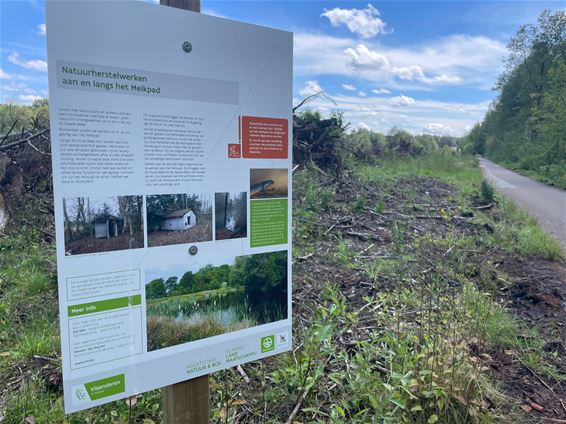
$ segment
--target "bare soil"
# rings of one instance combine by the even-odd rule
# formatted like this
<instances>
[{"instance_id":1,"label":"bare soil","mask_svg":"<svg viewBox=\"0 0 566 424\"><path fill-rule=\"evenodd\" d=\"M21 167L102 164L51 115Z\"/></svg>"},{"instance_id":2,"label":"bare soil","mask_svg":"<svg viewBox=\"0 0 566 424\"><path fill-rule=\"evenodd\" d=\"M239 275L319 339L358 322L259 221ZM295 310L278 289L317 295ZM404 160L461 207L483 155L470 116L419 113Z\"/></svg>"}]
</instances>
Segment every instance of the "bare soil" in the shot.
<instances>
[{"instance_id":1,"label":"bare soil","mask_svg":"<svg viewBox=\"0 0 566 424\"><path fill-rule=\"evenodd\" d=\"M311 236L318 239L317 250L296 258L294 266L294 279L293 308L297 327L308 327L319 301L322 287L328 283L338 286L354 310L366 303L362 297L375 295L380 291L391 289L399 284L408 285L440 256L447 252L418 252L411 242L412 238L423 235L480 234L494 231L489 225L476 223L473 217L477 214L490 214L490 208L460 214L455 198L456 190L448 184L426 177L417 177L404 180L387 192L372 184L367 185L364 192L353 189L349 183L336 181L336 199L333 207L318 214L316 221L303 221L303 225L315 227ZM561 374L566 374L566 264L562 261L528 258L494 249L487 251L472 246L460 261L476 279L478 287L500 284L502 278L507 283L501 289L501 303L528 327L538 329L543 340L548 341L544 348L555 356L551 363ZM526 365L514 351L490 351L481 346L471 344L470 356L492 374L493 380L501 383L501 389L507 397L506 412L519 415L520 422L539 422L543 419L560 420L566 419L566 383L541 375ZM364 261L399 257L401 253L396 245L396 233L399 225L406 229L402 253L414 255L415 259L409 259L397 275L380 275L374 282L360 266ZM337 241L345 241L354 253L347 266L335 261ZM366 322L341 342L350 344L368 338L372 329ZM365 205L355 212L349 206L361 197ZM383 211L377 212L374 206L379 201L383 202Z\"/></svg>"},{"instance_id":2,"label":"bare soil","mask_svg":"<svg viewBox=\"0 0 566 424\"><path fill-rule=\"evenodd\" d=\"M103 252L142 248L144 247L143 234L141 233L135 233L131 238L129 234L122 234L118 236L107 239L97 239L92 237L78 240L68 243L65 247L66 255L75 255L82 254Z\"/></svg>"},{"instance_id":3,"label":"bare soil","mask_svg":"<svg viewBox=\"0 0 566 424\"><path fill-rule=\"evenodd\" d=\"M153 231L148 233L148 246L150 247L171 245L189 243L203 242L212 240L212 227L210 223L203 224L198 224L188 230L182 231Z\"/></svg>"},{"instance_id":4,"label":"bare soil","mask_svg":"<svg viewBox=\"0 0 566 424\"><path fill-rule=\"evenodd\" d=\"M565 263L534 258L527 259L514 255L507 255L498 259L495 264L509 280L510 285L506 297L510 303L510 307L522 321L539 329L544 340L548 340L543 349L555 357L553 364L559 372L566 375L566 268ZM566 419L566 382L557 382L544 377L529 367L503 352L493 352L492 358L486 361L502 380L506 393L514 399L520 400L526 416L534 423L544 418ZM533 404L542 406L542 411L533 408Z\"/></svg>"},{"instance_id":5,"label":"bare soil","mask_svg":"<svg viewBox=\"0 0 566 424\"><path fill-rule=\"evenodd\" d=\"M224 240L228 239L245 238L247 237L247 231L243 230L237 231L238 232L231 231L224 229L217 229L215 232L215 240Z\"/></svg>"}]
</instances>

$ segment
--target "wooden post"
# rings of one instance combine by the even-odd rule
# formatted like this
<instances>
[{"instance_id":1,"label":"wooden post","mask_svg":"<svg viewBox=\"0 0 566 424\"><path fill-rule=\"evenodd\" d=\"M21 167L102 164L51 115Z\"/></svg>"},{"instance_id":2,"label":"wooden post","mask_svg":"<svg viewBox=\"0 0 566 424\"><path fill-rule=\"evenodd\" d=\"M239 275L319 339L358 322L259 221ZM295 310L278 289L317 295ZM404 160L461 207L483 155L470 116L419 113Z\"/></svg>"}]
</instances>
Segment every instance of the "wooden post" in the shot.
<instances>
[{"instance_id":1,"label":"wooden post","mask_svg":"<svg viewBox=\"0 0 566 424\"><path fill-rule=\"evenodd\" d=\"M163 420L164 424L202 424L209 423L210 417L210 407L209 376L205 375L200 377L164 387L162 390L163 410L164 415Z\"/></svg>"},{"instance_id":2,"label":"wooden post","mask_svg":"<svg viewBox=\"0 0 566 424\"><path fill-rule=\"evenodd\" d=\"M204 424L209 423L210 417L210 402L209 379L208 374L200 377L164 387L162 390L163 412L163 420L164 424ZM160 4L201 13L200 0L160 0Z\"/></svg>"}]
</instances>

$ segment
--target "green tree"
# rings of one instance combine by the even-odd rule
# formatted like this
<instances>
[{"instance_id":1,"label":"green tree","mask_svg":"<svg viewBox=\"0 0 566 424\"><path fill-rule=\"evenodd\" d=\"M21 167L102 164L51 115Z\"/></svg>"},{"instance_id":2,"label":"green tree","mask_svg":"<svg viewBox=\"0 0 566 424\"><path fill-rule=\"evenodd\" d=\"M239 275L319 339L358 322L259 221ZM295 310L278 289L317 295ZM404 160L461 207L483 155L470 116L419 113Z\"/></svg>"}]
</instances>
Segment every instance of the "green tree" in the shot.
<instances>
[{"instance_id":1,"label":"green tree","mask_svg":"<svg viewBox=\"0 0 566 424\"><path fill-rule=\"evenodd\" d=\"M195 291L194 282L195 280L193 272L189 271L184 273L179 282L176 289L174 294L184 294L191 293Z\"/></svg>"},{"instance_id":2,"label":"green tree","mask_svg":"<svg viewBox=\"0 0 566 424\"><path fill-rule=\"evenodd\" d=\"M175 276L171 276L173 277L169 277L165 282L165 286L167 295L171 295L174 291L176 289L177 285L178 278Z\"/></svg>"},{"instance_id":3,"label":"green tree","mask_svg":"<svg viewBox=\"0 0 566 424\"><path fill-rule=\"evenodd\" d=\"M271 302L279 304L284 304L287 294L287 251L282 251L262 254L258 254L237 258L231 277L232 281L237 281L244 284L246 293L249 299L252 304L259 304L267 302Z\"/></svg>"},{"instance_id":4,"label":"green tree","mask_svg":"<svg viewBox=\"0 0 566 424\"><path fill-rule=\"evenodd\" d=\"M155 279L150 282L146 285L146 299L156 299L160 298L165 297L167 293L165 284L163 278L158 278L160 279Z\"/></svg>"},{"instance_id":5,"label":"green tree","mask_svg":"<svg viewBox=\"0 0 566 424\"><path fill-rule=\"evenodd\" d=\"M566 164L566 155L564 143L566 87L564 83L566 76L566 15L561 11L556 12L544 11L540 15L536 24L522 25L508 44L508 54L505 71L500 77L496 87L499 93L498 98L491 106L482 123L472 129L465 139L467 150L485 155L505 165L545 178L553 183L566 188L566 179L564 171Z\"/></svg>"}]
</instances>

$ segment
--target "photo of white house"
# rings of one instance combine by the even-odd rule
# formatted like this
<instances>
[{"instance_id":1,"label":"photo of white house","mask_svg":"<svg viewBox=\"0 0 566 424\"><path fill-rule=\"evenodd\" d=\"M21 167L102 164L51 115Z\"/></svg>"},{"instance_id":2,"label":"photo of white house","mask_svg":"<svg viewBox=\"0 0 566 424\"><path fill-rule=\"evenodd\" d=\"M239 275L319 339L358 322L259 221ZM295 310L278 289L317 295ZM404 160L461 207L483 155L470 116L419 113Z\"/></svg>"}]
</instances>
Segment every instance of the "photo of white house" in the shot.
<instances>
[{"instance_id":1,"label":"photo of white house","mask_svg":"<svg viewBox=\"0 0 566 424\"><path fill-rule=\"evenodd\" d=\"M212 196L208 194L183 194L148 195L146 199L148 230L148 247L208 241L212 240Z\"/></svg>"},{"instance_id":2,"label":"photo of white house","mask_svg":"<svg viewBox=\"0 0 566 424\"><path fill-rule=\"evenodd\" d=\"M179 209L181 210L172 211L165 214L162 219L161 226L162 231L178 231L187 230L193 227L197 224L197 219L195 213L190 209Z\"/></svg>"}]
</instances>

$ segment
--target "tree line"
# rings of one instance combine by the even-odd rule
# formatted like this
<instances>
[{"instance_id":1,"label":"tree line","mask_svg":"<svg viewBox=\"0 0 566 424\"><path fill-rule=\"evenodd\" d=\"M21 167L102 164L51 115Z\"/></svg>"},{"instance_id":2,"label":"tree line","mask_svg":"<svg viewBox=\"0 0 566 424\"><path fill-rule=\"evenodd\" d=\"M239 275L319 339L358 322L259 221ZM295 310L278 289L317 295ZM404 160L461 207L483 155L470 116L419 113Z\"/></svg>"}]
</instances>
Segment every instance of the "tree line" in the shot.
<instances>
[{"instance_id":1,"label":"tree line","mask_svg":"<svg viewBox=\"0 0 566 424\"><path fill-rule=\"evenodd\" d=\"M214 290L223 287L244 287L249 300L255 305L267 301L280 301L286 299L287 287L287 251L282 251L236 257L234 265L225 264L218 266L208 265L195 272L189 270L183 274L180 279L176 276L155 279L146 284L146 299L156 299L194 293L207 290Z\"/></svg>"},{"instance_id":2,"label":"tree line","mask_svg":"<svg viewBox=\"0 0 566 424\"><path fill-rule=\"evenodd\" d=\"M484 155L502 164L555 184L566 189L566 15L562 10L554 13L547 10L541 13L536 24L522 25L508 44L508 54L504 71L497 83L498 97L489 109L483 122L476 124L464 140L464 151Z\"/></svg>"},{"instance_id":3,"label":"tree line","mask_svg":"<svg viewBox=\"0 0 566 424\"><path fill-rule=\"evenodd\" d=\"M293 141L293 162L300 165L313 163L325 171L338 174L347 167L348 158L352 158L366 162L373 162L378 159L389 156L401 156L405 155L416 156L424 155L435 151L444 152L458 151L461 139L457 137L446 135L420 134L414 135L405 130L394 127L385 134L376 132L362 127L348 133L349 123L345 122L342 113L338 112L332 113L330 117L325 118L317 111L307 110L302 112L296 112L293 117L294 124Z\"/></svg>"}]
</instances>

